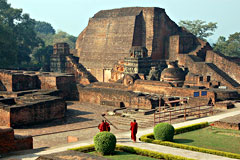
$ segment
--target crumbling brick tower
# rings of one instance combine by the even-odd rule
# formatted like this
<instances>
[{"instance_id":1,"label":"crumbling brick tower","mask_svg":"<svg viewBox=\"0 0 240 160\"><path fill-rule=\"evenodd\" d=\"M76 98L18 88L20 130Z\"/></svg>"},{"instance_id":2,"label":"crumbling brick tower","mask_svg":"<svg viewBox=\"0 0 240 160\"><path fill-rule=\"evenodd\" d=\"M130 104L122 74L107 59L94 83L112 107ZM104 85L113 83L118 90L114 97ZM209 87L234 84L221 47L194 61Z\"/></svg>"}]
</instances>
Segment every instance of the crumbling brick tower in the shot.
<instances>
[{"instance_id":1,"label":"crumbling brick tower","mask_svg":"<svg viewBox=\"0 0 240 160\"><path fill-rule=\"evenodd\" d=\"M95 77L90 74L82 64L78 63L79 59L79 58L74 56L71 54L70 53L69 45L66 43L56 43L54 46L53 54L52 54L50 62L50 71L52 72L56 72L65 73L74 74L76 79L76 82L81 84L86 85L97 81Z\"/></svg>"},{"instance_id":2,"label":"crumbling brick tower","mask_svg":"<svg viewBox=\"0 0 240 160\"><path fill-rule=\"evenodd\" d=\"M66 43L58 43L54 45L53 54L51 57L50 70L52 72L57 72L64 73L66 70L66 56L68 56L70 54L69 49L69 45Z\"/></svg>"}]
</instances>

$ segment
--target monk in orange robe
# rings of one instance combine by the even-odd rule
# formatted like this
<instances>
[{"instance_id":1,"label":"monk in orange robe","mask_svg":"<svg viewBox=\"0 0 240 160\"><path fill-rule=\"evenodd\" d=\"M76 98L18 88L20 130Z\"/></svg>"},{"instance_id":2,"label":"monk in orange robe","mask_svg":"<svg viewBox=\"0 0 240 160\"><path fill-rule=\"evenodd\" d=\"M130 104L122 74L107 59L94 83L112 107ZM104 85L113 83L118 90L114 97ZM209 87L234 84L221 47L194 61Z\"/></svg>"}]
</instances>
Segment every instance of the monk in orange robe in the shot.
<instances>
[{"instance_id":1,"label":"monk in orange robe","mask_svg":"<svg viewBox=\"0 0 240 160\"><path fill-rule=\"evenodd\" d=\"M102 123L98 125L98 130L99 128L100 132L107 131L106 126L106 122L105 124L104 120L102 120Z\"/></svg>"},{"instance_id":2,"label":"monk in orange robe","mask_svg":"<svg viewBox=\"0 0 240 160\"><path fill-rule=\"evenodd\" d=\"M106 131L110 132L110 124L105 120L106 127Z\"/></svg>"},{"instance_id":3,"label":"monk in orange robe","mask_svg":"<svg viewBox=\"0 0 240 160\"><path fill-rule=\"evenodd\" d=\"M134 120L134 121L130 123L131 137L131 139L134 141L132 142L136 142L136 137L138 126L138 125L135 119Z\"/></svg>"}]
</instances>

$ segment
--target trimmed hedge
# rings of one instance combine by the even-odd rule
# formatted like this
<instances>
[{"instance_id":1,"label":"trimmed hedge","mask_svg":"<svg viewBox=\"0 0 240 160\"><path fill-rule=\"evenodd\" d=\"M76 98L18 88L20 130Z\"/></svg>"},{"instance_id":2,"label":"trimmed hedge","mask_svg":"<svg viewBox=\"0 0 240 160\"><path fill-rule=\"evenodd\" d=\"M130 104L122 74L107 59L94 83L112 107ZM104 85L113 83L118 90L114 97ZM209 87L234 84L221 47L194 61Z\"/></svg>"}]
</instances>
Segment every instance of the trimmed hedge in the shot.
<instances>
[{"instance_id":1,"label":"trimmed hedge","mask_svg":"<svg viewBox=\"0 0 240 160\"><path fill-rule=\"evenodd\" d=\"M108 155L114 152L116 145L116 139L115 135L110 132L100 132L94 136L94 140L95 150L101 154L104 155Z\"/></svg>"},{"instance_id":2,"label":"trimmed hedge","mask_svg":"<svg viewBox=\"0 0 240 160\"><path fill-rule=\"evenodd\" d=\"M95 151L95 149L94 144L90 144L92 145L88 145L74 148L68 149L69 150L77 151L87 153L88 152Z\"/></svg>"},{"instance_id":3,"label":"trimmed hedge","mask_svg":"<svg viewBox=\"0 0 240 160\"><path fill-rule=\"evenodd\" d=\"M195 130L207 127L208 125L209 127L209 123L207 122L203 122L195 124L184 126L185 127L180 127L176 129L175 130L175 135L178 134L179 134Z\"/></svg>"},{"instance_id":4,"label":"trimmed hedge","mask_svg":"<svg viewBox=\"0 0 240 160\"><path fill-rule=\"evenodd\" d=\"M174 136L174 128L171 124L167 123L160 123L156 125L155 124L154 131L154 135L155 139L165 141L172 141Z\"/></svg>"},{"instance_id":5,"label":"trimmed hedge","mask_svg":"<svg viewBox=\"0 0 240 160\"><path fill-rule=\"evenodd\" d=\"M142 149L134 147L127 146L121 145L116 145L116 150L122 151L134 154L150 157L158 159L173 160L195 160L193 159L187 158L179 156L177 156L170 154L161 153L153 151ZM68 150L71 150L83 152L85 153L90 152L95 150L93 143L92 145L90 145L74 148Z\"/></svg>"},{"instance_id":6,"label":"trimmed hedge","mask_svg":"<svg viewBox=\"0 0 240 160\"><path fill-rule=\"evenodd\" d=\"M195 151L212 154L226 157L240 159L240 154L238 154L227 152L210 149L203 148L192 146L181 144L176 143L167 141L155 140L154 138L154 134L152 133L148 134L147 134L140 137L140 140L144 142L151 143L168 146L178 148L185 149L193 151ZM207 125L208 123L206 121L205 123L201 123L195 124L197 126L191 125L187 126L179 128L178 127L175 131L175 134L185 133L186 132L191 131L198 129L203 128L209 126Z\"/></svg>"}]
</instances>

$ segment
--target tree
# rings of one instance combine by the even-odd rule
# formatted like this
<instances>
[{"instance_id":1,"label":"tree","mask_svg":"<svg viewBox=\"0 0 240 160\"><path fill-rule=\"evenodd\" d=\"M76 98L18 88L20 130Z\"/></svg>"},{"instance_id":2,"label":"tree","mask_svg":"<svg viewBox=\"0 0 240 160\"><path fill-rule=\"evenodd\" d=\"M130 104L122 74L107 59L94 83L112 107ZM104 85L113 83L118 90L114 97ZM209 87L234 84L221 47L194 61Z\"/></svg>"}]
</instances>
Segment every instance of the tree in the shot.
<instances>
[{"instance_id":1,"label":"tree","mask_svg":"<svg viewBox=\"0 0 240 160\"><path fill-rule=\"evenodd\" d=\"M33 55L34 56L34 60L35 60L37 64L39 64L43 66L46 65L50 65L50 58L53 52L53 46L49 45L50 46L44 46L40 47L37 49L35 51Z\"/></svg>"},{"instance_id":2,"label":"tree","mask_svg":"<svg viewBox=\"0 0 240 160\"><path fill-rule=\"evenodd\" d=\"M35 24L35 31L39 33L48 34L55 34L56 31L55 30L50 23L40 21L36 21Z\"/></svg>"},{"instance_id":3,"label":"tree","mask_svg":"<svg viewBox=\"0 0 240 160\"><path fill-rule=\"evenodd\" d=\"M30 55L34 47L36 47L43 42L38 38L34 30L35 22L34 20L30 18L28 14L23 14L21 9L16 9L12 8L10 4L8 4L6 0L0 0L0 54L1 58L0 61L1 67L7 67L17 65L28 64L30 61Z\"/></svg>"},{"instance_id":4,"label":"tree","mask_svg":"<svg viewBox=\"0 0 240 160\"><path fill-rule=\"evenodd\" d=\"M220 36L217 41L214 45L213 47L214 51L222 53L226 55L227 56L236 57L240 57L240 32L236 32L233 34L229 35L228 39L224 38L226 37Z\"/></svg>"},{"instance_id":5,"label":"tree","mask_svg":"<svg viewBox=\"0 0 240 160\"><path fill-rule=\"evenodd\" d=\"M77 37L70 35L67 33L63 31L59 30L58 30L56 34L47 34L39 33L38 31L38 36L44 41L46 46L55 44L56 43L65 42L69 44L70 48L75 48L75 43L77 39Z\"/></svg>"},{"instance_id":6,"label":"tree","mask_svg":"<svg viewBox=\"0 0 240 160\"><path fill-rule=\"evenodd\" d=\"M179 22L179 26L186 28L187 30L199 38L203 39L204 40L208 37L212 35L213 35L213 33L217 27L217 23L216 22L212 22L206 23L205 21L199 20L192 20L194 21L186 20L182 20Z\"/></svg>"}]
</instances>

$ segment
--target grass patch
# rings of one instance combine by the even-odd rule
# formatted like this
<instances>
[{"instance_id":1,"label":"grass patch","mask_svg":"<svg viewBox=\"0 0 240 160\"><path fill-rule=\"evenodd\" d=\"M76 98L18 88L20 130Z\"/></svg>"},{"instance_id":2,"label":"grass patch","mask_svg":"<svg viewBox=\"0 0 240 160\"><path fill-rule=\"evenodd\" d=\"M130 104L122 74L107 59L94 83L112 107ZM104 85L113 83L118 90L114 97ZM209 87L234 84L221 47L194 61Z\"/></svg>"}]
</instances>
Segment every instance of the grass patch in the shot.
<instances>
[{"instance_id":1,"label":"grass patch","mask_svg":"<svg viewBox=\"0 0 240 160\"><path fill-rule=\"evenodd\" d=\"M126 152L120 151L115 151L113 155L110 155L102 156L109 159L118 160L124 160L122 159L131 160L156 160L156 159L149 157L138 155ZM89 154L93 154L97 156L99 156L96 151L92 152L89 152Z\"/></svg>"},{"instance_id":2,"label":"grass patch","mask_svg":"<svg viewBox=\"0 0 240 160\"><path fill-rule=\"evenodd\" d=\"M221 129L213 127L214 128L208 127L204 128L193 131L180 134L174 136L174 142L177 143L189 145L204 148L212 149L217 150L234 153L240 154L240 131L231 130L225 129Z\"/></svg>"},{"instance_id":3,"label":"grass patch","mask_svg":"<svg viewBox=\"0 0 240 160\"><path fill-rule=\"evenodd\" d=\"M152 133L144 135L140 137L140 140L144 142L167 146L195 151L200 152L212 154L226 157L240 159L240 154L236 153L233 153L233 151L226 151L226 147L227 148L234 146L234 150L238 150L237 152L239 152L239 147L240 142L239 137L239 131L230 130L213 128L210 127L206 128L208 125L207 121L202 123L199 123L182 127L178 128L175 129L175 142L163 141L154 139L154 134ZM195 146L190 144L195 142L194 138L188 135L185 135L185 137L181 137L176 135L183 135L183 133L188 133L192 134L192 136L196 137L202 140L199 140L199 143L205 143L203 142L212 143L216 145L214 146L220 146L225 149L223 150L212 149L208 146L210 145L201 147L198 145ZM209 131L206 132L204 137L203 138L204 134L202 133L195 133L199 130L197 129L203 129L201 128L210 129L214 133L216 134L214 135L209 134ZM221 137L224 136L233 136L238 139L233 140L235 141L229 141L231 142L226 144L226 143L229 139L233 139L228 137L228 140L225 140L226 137ZM239 144L236 148L235 144L237 143ZM195 132L190 132L192 131L197 131ZM220 137L215 135L220 135ZM218 145L215 144L218 143Z\"/></svg>"}]
</instances>

